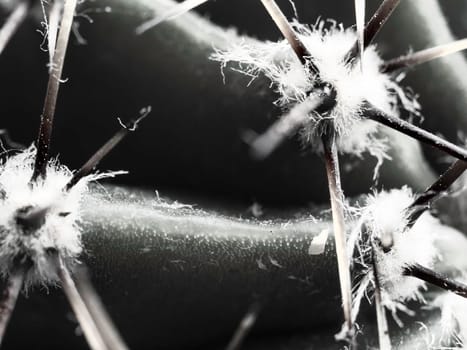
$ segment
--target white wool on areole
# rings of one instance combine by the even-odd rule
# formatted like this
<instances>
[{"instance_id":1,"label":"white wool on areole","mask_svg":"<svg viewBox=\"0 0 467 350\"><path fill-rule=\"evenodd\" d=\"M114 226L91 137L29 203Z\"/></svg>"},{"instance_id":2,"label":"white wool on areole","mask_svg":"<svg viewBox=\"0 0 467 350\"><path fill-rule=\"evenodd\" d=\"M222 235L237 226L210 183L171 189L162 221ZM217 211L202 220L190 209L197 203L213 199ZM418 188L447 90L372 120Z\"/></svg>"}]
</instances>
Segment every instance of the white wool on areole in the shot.
<instances>
[{"instance_id":1,"label":"white wool on areole","mask_svg":"<svg viewBox=\"0 0 467 350\"><path fill-rule=\"evenodd\" d=\"M439 320L441 327L441 335L440 344L443 345L454 347L453 349L467 349L467 299L461 296L446 291L434 299L433 306L439 308L441 311L441 316ZM464 276L463 282L467 281Z\"/></svg>"},{"instance_id":2,"label":"white wool on areole","mask_svg":"<svg viewBox=\"0 0 467 350\"><path fill-rule=\"evenodd\" d=\"M422 292L426 287L424 281L413 277L404 275L404 270L408 267L418 264L431 269L438 258L439 253L435 244L436 239L450 229L427 212L421 215L412 228L406 229L408 218L407 208L413 203L415 197L408 187L397 189L376 193L367 197L365 205L361 210L359 223L350 234L348 242L349 253L354 257L354 262L359 264L364 268L363 275L371 273L372 282L368 286L374 286L373 268L371 264L371 254L374 254L379 276L379 283L381 290L382 304L395 315L398 310L410 312L405 305L409 301L415 300L424 303ZM382 244L386 244L390 248L386 253L383 249ZM376 250L372 253L372 246Z\"/></svg>"},{"instance_id":3,"label":"white wool on areole","mask_svg":"<svg viewBox=\"0 0 467 350\"><path fill-rule=\"evenodd\" d=\"M45 285L57 282L56 266L47 251L51 249L57 251L68 268L72 268L78 261L78 257L82 250L81 232L78 223L80 216L80 207L83 196L88 189L89 182L105 176L113 176L115 173L85 176L70 191L65 191L65 186L74 175L67 167L59 164L57 160L50 160L47 166L47 175L45 179L39 179L34 184L30 184L35 162L36 148L32 146L27 149L6 159L0 166L0 189L2 193L0 200L0 274L7 277L13 269L17 268L15 260L21 257L27 257L32 264L26 275L25 282L25 288L35 284L41 284ZM16 218L18 210L30 206L39 209L48 209L46 214L44 223L37 231L25 233L17 223Z\"/></svg>"},{"instance_id":4,"label":"white wool on areole","mask_svg":"<svg viewBox=\"0 0 467 350\"><path fill-rule=\"evenodd\" d=\"M357 37L354 28L344 29L342 25L330 21L319 21L316 25L308 27L297 22L292 23L297 34L312 56L311 61L319 69L320 78L319 82L308 68L304 67L297 58L289 43L285 40L277 42L261 42L246 38L234 44L227 50L217 50L210 58L220 62L223 70L229 63L238 63L233 69L255 78L262 74L269 78L279 96L275 104L289 110L293 105L303 102L317 84L321 82L329 83L336 89L336 105L329 114L321 115L315 112L310 112L310 121L302 130L301 135L305 144L310 144L317 151L321 151L320 138L324 119L332 119L338 136L338 152L361 156L363 152L368 152L382 161L386 157L386 140L377 135L378 124L363 117L367 102L391 116L399 117L399 104L412 113L417 113L419 107L417 102L405 93L404 89L399 84L399 80L390 75L381 72L380 67L383 62L373 44L364 51L362 69L359 64L353 65L344 65L345 57L356 41Z\"/></svg>"}]
</instances>

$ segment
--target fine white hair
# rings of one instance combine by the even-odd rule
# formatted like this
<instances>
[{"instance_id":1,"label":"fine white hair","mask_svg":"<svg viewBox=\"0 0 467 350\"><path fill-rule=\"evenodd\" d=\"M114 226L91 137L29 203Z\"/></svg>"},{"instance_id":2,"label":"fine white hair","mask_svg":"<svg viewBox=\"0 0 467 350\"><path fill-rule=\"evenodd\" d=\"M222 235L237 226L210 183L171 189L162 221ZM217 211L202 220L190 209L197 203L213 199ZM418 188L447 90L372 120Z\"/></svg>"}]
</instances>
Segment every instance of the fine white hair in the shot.
<instances>
[{"instance_id":1,"label":"fine white hair","mask_svg":"<svg viewBox=\"0 0 467 350\"><path fill-rule=\"evenodd\" d=\"M456 349L467 349L467 299L463 297L450 292L444 292L433 300L432 305L440 309L441 315L439 321L441 328L441 336L440 343L441 345L450 346ZM465 273L464 273L463 277L458 278L458 280L464 283L467 281Z\"/></svg>"},{"instance_id":2,"label":"fine white hair","mask_svg":"<svg viewBox=\"0 0 467 350\"><path fill-rule=\"evenodd\" d=\"M309 112L309 122L305 124L300 133L303 141L317 151L321 151L320 137L323 131L324 120L332 120L338 136L337 144L339 152L361 156L366 151L377 158L380 164L384 158L388 158L386 140L377 134L378 124L364 117L367 102L380 110L395 117L400 117L399 105L409 112L418 114L419 104L399 84L400 79L381 72L380 67L383 62L374 46L368 47L364 52L362 66L345 64L345 57L358 38L353 28L344 29L342 25L330 20L317 22L315 26L308 26L295 22L293 24L297 34L312 56L310 59L319 71L319 80L297 58L289 43L285 39L278 42L261 42L246 38L235 43L227 50L217 50L210 58L220 62L223 70L229 63L237 63L231 68L252 77L252 80L262 74L271 80L271 84L279 95L276 104L287 110L305 101L315 86L321 82L329 83L336 90L336 105L330 112L322 115L316 112Z\"/></svg>"},{"instance_id":3,"label":"fine white hair","mask_svg":"<svg viewBox=\"0 0 467 350\"><path fill-rule=\"evenodd\" d=\"M407 229L409 211L408 210L415 197L409 187L376 193L367 197L365 205L360 209L360 220L349 236L348 244L349 254L354 257L354 263L362 268L361 275L368 277L360 279L367 285L361 287L366 291L367 287L373 288L375 284L372 262L373 258L378 272L378 283L381 289L382 304L393 313L396 321L398 321L396 311L401 310L411 314L410 310L406 307L406 303L413 300L425 303L422 291L426 288L425 281L403 274L408 267L418 264L432 269L439 255L435 242L447 230L453 230L425 211L413 226ZM360 300L364 294L357 284L355 305L360 306ZM354 314L358 314L358 307Z\"/></svg>"},{"instance_id":4,"label":"fine white hair","mask_svg":"<svg viewBox=\"0 0 467 350\"><path fill-rule=\"evenodd\" d=\"M22 265L26 266L25 288L37 284L47 285L56 282L58 277L56 272L57 268L51 257L50 252L58 253L66 266L71 269L77 262L82 249L81 233L79 225L81 203L83 196L87 191L89 182L107 176L113 176L113 173L87 176L82 179L68 191L64 188L74 174L66 167L59 164L57 160L50 160L47 166L47 178L39 178L36 182L30 183L33 172L36 153L36 149L33 145L27 149L6 159L0 166L0 274L6 277L15 269ZM44 223L36 230L28 232L18 223L17 218L20 211L32 209L45 209Z\"/></svg>"}]
</instances>

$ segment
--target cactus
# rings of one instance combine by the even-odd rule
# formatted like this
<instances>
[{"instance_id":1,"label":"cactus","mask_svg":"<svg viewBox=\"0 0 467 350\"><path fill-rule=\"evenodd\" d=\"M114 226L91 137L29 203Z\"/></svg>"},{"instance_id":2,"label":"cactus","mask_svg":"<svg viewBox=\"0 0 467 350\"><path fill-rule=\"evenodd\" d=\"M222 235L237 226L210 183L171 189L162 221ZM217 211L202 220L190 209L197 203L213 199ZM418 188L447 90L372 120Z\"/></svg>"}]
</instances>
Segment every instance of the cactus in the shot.
<instances>
[{"instance_id":1,"label":"cactus","mask_svg":"<svg viewBox=\"0 0 467 350\"><path fill-rule=\"evenodd\" d=\"M71 44L63 77L70 77L61 90L53 139L54 154L60 152L61 161L75 168L102 143L102 136L112 125L112 114L128 115L143 105L153 105L154 112L137 134L102 162L101 168L130 170L128 176L119 176L103 189L96 186L83 196L81 227L84 251L80 259L90 268L93 283L126 342L132 348L212 348L226 346L236 327L241 323L229 349L237 348L250 330L244 349L275 348L269 341L279 329L288 348L299 349L310 345L333 349L338 346L333 337L342 323L336 262L332 233L325 174L319 154L301 152L301 145L292 138L261 163L251 158L245 130L263 131L282 111L271 103L278 98L263 75L247 87L249 79L234 71L225 70L225 85L218 64L208 59L214 48L226 51L239 36L191 13L138 35L134 31L140 24L174 7L173 1L115 0L79 4L77 14L93 16L94 24L80 21L79 32L88 45ZM37 129L34 117L40 109L40 75L50 58L37 50L41 39L33 32L38 26L37 4L32 4L31 13L0 57L7 68L1 72L4 85L18 88L4 89L5 110L4 127L17 142L29 143ZM428 63L427 67L409 74L409 84L419 94L427 129L439 131L452 141L462 127L465 83L458 73L466 65L461 54ZM54 348L57 342L70 344L69 348L83 348L83 338L72 335L73 322L65 322L62 310L48 311L61 305L61 297L54 288L48 296L33 288L26 300L20 299L4 342L4 348L35 346ZM389 189L405 185L420 193L436 181L436 170L445 172L435 161L438 153L422 148L418 142L382 127L378 136L387 140L387 157L380 169L378 183ZM398 43L405 50L409 43L418 49L451 41L450 34L436 0L422 4L403 2L390 20L381 45ZM352 207L374 186L375 160L363 153L360 160L349 154L341 159L343 187ZM412 316L404 320L413 332L409 336L391 323L391 341L398 348L427 348L427 338L440 334L437 311L416 311L428 328L420 331ZM466 244L459 231L443 227L437 248L446 261L432 268L441 273L453 272L447 261L455 257L464 265L455 248ZM373 317L373 310L363 307L360 316L365 327L357 339L363 346L378 346L378 329L364 320ZM156 188L193 204L195 208L161 199L154 192ZM438 207L449 223L462 198L455 198L450 205ZM252 210L259 218L251 217L246 208L253 199L266 204L265 214ZM46 324L31 324L31 317L49 316ZM274 28L258 4L264 26ZM427 72L436 78L436 87L426 83ZM53 337L43 337L52 327L61 331ZM333 6L315 1L316 11ZM347 227L354 227L357 221L346 215ZM308 334L295 341L286 340L292 335ZM428 30L434 17L438 22L435 29ZM225 197L223 201L205 199L214 196ZM390 30L392 25L411 30ZM211 4L212 12L224 5ZM22 95L21 106L14 102ZM347 21L354 21L349 10ZM303 206L313 201L312 209ZM305 5L297 2L297 11ZM31 336L23 337L26 328Z\"/></svg>"}]
</instances>

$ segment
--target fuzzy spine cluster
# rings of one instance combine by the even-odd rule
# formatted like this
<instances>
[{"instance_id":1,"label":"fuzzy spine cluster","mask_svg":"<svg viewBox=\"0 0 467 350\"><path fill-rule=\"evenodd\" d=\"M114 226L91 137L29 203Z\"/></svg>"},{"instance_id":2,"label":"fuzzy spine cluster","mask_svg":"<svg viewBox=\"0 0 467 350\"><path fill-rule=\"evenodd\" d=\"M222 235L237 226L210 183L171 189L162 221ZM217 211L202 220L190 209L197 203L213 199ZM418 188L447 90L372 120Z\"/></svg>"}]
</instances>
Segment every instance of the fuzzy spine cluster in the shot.
<instances>
[{"instance_id":1,"label":"fuzzy spine cluster","mask_svg":"<svg viewBox=\"0 0 467 350\"><path fill-rule=\"evenodd\" d=\"M58 253L66 266L71 269L78 261L78 257L82 251L81 231L78 224L80 217L80 206L84 195L88 189L88 183L101 176L92 175L84 178L75 186L66 192L64 187L74 174L66 167L59 164L57 160L50 160L47 166L47 177L30 184L36 152L35 146L31 147L6 159L0 166L0 274L6 276L16 269L24 268L26 272L25 283L25 288L37 284L45 285L54 283L58 280L55 261L50 253ZM36 229L29 229L22 226L18 219L20 215L34 210L44 210L44 222Z\"/></svg>"},{"instance_id":2,"label":"fuzzy spine cluster","mask_svg":"<svg viewBox=\"0 0 467 350\"><path fill-rule=\"evenodd\" d=\"M444 293L439 296L433 301L433 305L441 310L441 316L439 322L441 326L441 345L452 346L458 349L466 349L467 345L467 300L460 296L450 293ZM463 281L465 282L466 278L464 277Z\"/></svg>"},{"instance_id":3,"label":"fuzzy spine cluster","mask_svg":"<svg viewBox=\"0 0 467 350\"><path fill-rule=\"evenodd\" d=\"M409 301L416 300L424 303L422 292L425 288L425 282L415 278L404 275L404 269L417 264L432 268L438 257L438 253L435 243L438 236L443 234L444 225L428 213L422 215L412 228L406 229L408 221L408 209L415 198L410 188L404 187L401 189L381 192L368 196L365 204L360 210L360 219L350 235L348 245L354 264L361 272L362 276L370 276L368 280L362 279L361 281L371 288L375 285L372 263L376 264L378 270L379 284L381 288L382 300L383 305L395 314L399 310L410 312L405 305Z\"/></svg>"},{"instance_id":4,"label":"fuzzy spine cluster","mask_svg":"<svg viewBox=\"0 0 467 350\"><path fill-rule=\"evenodd\" d=\"M345 64L345 57L358 37L353 28L345 29L342 25L328 19L309 27L294 21L293 25L299 37L310 53L312 57L308 58L319 69L319 77L315 76L308 68L303 66L286 40L275 42L261 42L248 38L244 38L226 50L217 50L210 58L216 61L220 61L222 69L233 63L233 69L249 76L253 79L262 74L268 78L279 95L276 104L286 110L290 110L294 105L304 103L319 83L329 83L336 91L336 105L331 111L322 114L311 110L308 115L309 120L300 131L302 142L316 150L321 150L320 137L326 124L325 120L332 120L338 136L338 152L360 156L366 151L381 161L388 157L386 140L378 135L378 124L363 117L368 103L388 114L397 117L401 116L399 106L412 114L418 115L419 106L415 98L407 91L399 85L402 76L395 77L381 72L380 67L383 62L374 46L368 47L364 52L362 65L364 69L357 65Z\"/></svg>"}]
</instances>

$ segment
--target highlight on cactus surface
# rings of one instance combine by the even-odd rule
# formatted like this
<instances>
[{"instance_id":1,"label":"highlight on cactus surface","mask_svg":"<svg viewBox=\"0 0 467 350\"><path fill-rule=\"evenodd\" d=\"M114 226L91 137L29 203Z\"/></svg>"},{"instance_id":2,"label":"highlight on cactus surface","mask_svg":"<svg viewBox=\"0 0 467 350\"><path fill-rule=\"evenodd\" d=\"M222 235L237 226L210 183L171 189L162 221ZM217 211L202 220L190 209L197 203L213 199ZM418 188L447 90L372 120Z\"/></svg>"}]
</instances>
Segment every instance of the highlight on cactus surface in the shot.
<instances>
[{"instance_id":1,"label":"highlight on cactus surface","mask_svg":"<svg viewBox=\"0 0 467 350\"><path fill-rule=\"evenodd\" d=\"M156 243L160 237L176 242L175 251L189 240L191 251L199 253L199 247L215 242L227 247L214 258L215 252L201 253L201 264L214 265L227 270L225 285L241 289L239 283L248 273L241 268L248 258L233 261L228 253L240 249L257 251L260 255L255 261L259 271L278 271L286 267L269 253L278 247L263 231L301 234L304 225L312 231L304 257L333 270L333 279L339 286L340 299L334 298L330 304L341 312L329 315L342 329L332 329L333 336L327 348L359 349L371 345L385 350L412 348L401 340L401 330L407 323L423 325L413 338L427 334L426 349L463 348L467 346L467 289L465 269L441 245L451 237L464 237L460 227L450 227L449 211L438 219L435 204L440 198L454 200L448 193L467 168L467 148L417 125L423 118L430 119L430 110L424 110L417 93L403 81L411 68L467 49L467 38L389 59L385 59L377 38L402 2L398 0L382 0L372 16L366 16L369 7L365 0L354 0L353 25L348 28L332 19L318 19L313 23L300 22L295 4L291 3L296 18L289 20L275 0L258 0L272 20L263 25L276 27L285 39L276 41L264 41L245 35L229 34L230 40L220 40L213 24L202 21L207 38L216 37L209 49L196 36L193 55L211 67L217 62L218 75L225 84L246 76L251 81L236 89L243 98L257 79L266 82L262 95L275 96L270 110L280 111L281 116L261 133L242 130L237 134L247 145L252 164L270 161L283 142L297 134L304 149L318 157L314 167L322 167L328 184L329 204L301 215L290 230L278 216L262 222L263 211L253 210L254 220L221 217L190 207L160 203L157 193L152 202L146 202L136 189L125 190L122 200L109 193L110 201L95 196L96 203L87 202L92 182L125 173L121 171L94 173L95 168L151 111L153 107L142 108L137 118L126 123L118 119L121 128L78 170L72 171L51 156L51 141L60 87L64 84L63 70L71 33L78 31L73 19L80 14L77 0L31 1L18 0L1 4L10 11L0 30L0 54L6 50L28 16L40 16L40 30L48 55L48 81L37 141L27 148L5 153L0 168L0 273L5 283L0 305L0 344L3 339L19 294L37 286L62 288L90 349L129 349L82 268L81 256L85 253L83 221L86 205L100 207L102 211L90 214L127 238L117 247L130 272L138 259L125 259L133 241L147 235ZM387 136L387 127L455 160L423 193L406 186L390 188L379 182L382 167L391 160L394 139ZM208 0L187 0L177 3L165 0L152 0L162 7L141 0L136 6L154 6L158 11L148 19L138 18L138 27L126 28L137 41L160 36L176 42L175 38L193 35L183 25L185 14ZM237 325L231 324L226 350L241 349L268 307L277 296L284 280L268 276L273 287L266 298L257 295L246 285L244 294L248 294L248 305L242 309ZM374 174L366 192L355 198L344 196L342 157L350 157L365 165ZM286 236L285 263L297 261ZM151 267L149 276L158 275L167 270L163 263ZM321 298L326 292L319 288L321 282L317 276L311 287ZM186 54L178 45L174 46L174 61ZM206 309L215 308L219 301L204 298ZM160 69L162 77L172 76L159 67L142 65L140 69ZM146 164L152 164L151 150L143 149ZM153 291L140 291L150 304ZM374 331L368 325L368 317L377 319ZM180 278L176 273L170 285L176 288ZM141 249L141 254L153 254L151 246ZM207 232L186 234L200 227ZM309 340L307 345L314 348L319 341ZM199 273L200 283L206 283L203 273ZM91 7L108 6L97 1ZM185 82L185 77L177 77L176 83ZM251 248L244 248L245 241L251 242ZM312 179L303 186L315 186ZM207 283L223 284L210 278ZM212 76L202 84L212 84ZM324 260L331 250L332 260ZM289 274L288 280L301 279ZM164 47L160 55L171 51ZM171 170L161 166L160 172Z\"/></svg>"}]
</instances>

